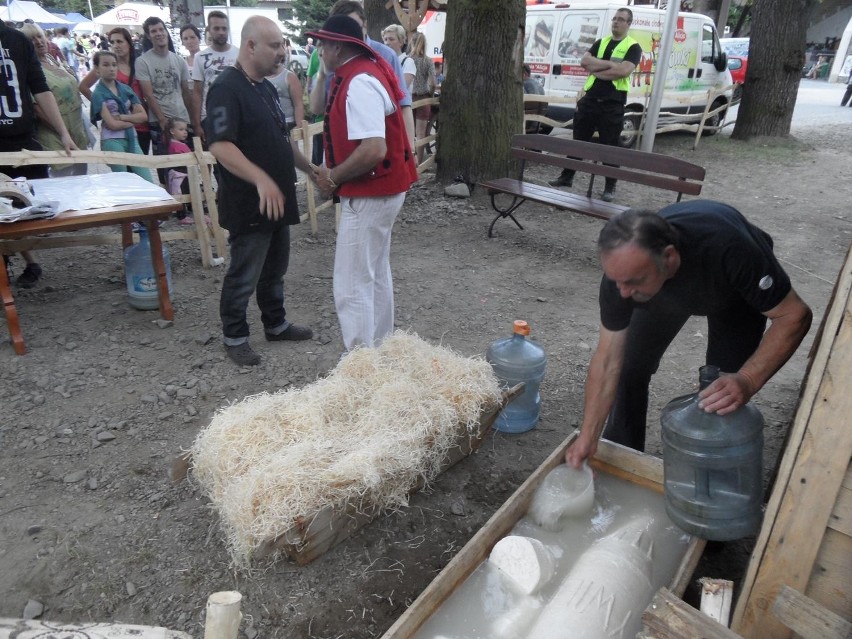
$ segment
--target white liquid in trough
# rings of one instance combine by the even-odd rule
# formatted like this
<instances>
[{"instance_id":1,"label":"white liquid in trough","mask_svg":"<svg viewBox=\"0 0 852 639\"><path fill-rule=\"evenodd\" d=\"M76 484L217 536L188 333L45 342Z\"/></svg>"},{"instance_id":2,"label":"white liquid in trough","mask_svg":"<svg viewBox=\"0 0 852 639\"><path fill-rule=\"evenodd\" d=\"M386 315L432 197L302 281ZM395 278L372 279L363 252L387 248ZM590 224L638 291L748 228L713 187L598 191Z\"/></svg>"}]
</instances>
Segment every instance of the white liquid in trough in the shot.
<instances>
[{"instance_id":1,"label":"white liquid in trough","mask_svg":"<svg viewBox=\"0 0 852 639\"><path fill-rule=\"evenodd\" d=\"M632 637L641 629L641 614L658 588L670 585L691 539L670 522L666 514L662 495L605 474L597 474L594 484L594 502L589 512L555 519L551 512L536 517L557 531L546 530L527 517L522 518L501 542L505 547L491 560L483 562L417 632L415 639L549 639L613 639ZM522 538L507 541L512 535Z\"/></svg>"}]
</instances>

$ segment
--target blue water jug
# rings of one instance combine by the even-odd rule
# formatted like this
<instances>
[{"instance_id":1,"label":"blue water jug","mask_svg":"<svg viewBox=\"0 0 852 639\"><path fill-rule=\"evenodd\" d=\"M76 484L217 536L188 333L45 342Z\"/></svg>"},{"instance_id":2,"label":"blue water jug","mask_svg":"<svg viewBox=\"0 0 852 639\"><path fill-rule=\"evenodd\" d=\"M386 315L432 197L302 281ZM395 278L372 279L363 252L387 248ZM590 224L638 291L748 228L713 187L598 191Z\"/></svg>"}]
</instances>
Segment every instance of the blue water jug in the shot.
<instances>
[{"instance_id":1,"label":"blue water jug","mask_svg":"<svg viewBox=\"0 0 852 639\"><path fill-rule=\"evenodd\" d=\"M706 412L698 406L699 399L697 393L674 399L665 406L661 414L664 472L665 503L669 518L683 530L699 537L715 541L729 541L758 533L762 517L762 477L763 419L759 411L749 403L724 416ZM699 384L702 390L719 377L719 369L713 365L700 368Z\"/></svg>"},{"instance_id":2,"label":"blue water jug","mask_svg":"<svg viewBox=\"0 0 852 639\"><path fill-rule=\"evenodd\" d=\"M154 310L159 308L157 281L151 258L151 248L146 227L142 226L138 231L139 235L139 242L125 249L124 255L126 284L129 304L139 310ZM162 248L169 290L172 291L171 274L169 254L164 242Z\"/></svg>"},{"instance_id":3,"label":"blue water jug","mask_svg":"<svg viewBox=\"0 0 852 639\"><path fill-rule=\"evenodd\" d=\"M512 401L502 410L493 427L500 432L517 433L525 432L535 427L540 415L541 401L539 390L540 384L545 374L546 358L543 348L535 342L526 338L530 332L529 325L524 320L516 320L514 324L514 333L512 337L495 341L488 349L486 357L504 388L509 388L521 382L525 383L525 391Z\"/></svg>"}]
</instances>

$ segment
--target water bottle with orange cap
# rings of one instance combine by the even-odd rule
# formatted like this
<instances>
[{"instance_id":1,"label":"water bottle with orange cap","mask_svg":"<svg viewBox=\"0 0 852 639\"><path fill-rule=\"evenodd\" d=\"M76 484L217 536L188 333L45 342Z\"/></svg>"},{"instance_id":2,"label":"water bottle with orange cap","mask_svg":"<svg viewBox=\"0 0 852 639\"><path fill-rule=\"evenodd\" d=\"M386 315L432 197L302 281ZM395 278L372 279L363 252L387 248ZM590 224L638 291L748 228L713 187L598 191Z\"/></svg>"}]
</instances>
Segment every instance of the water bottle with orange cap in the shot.
<instances>
[{"instance_id":1,"label":"water bottle with orange cap","mask_svg":"<svg viewBox=\"0 0 852 639\"><path fill-rule=\"evenodd\" d=\"M506 406L496 420L494 427L498 431L512 433L522 433L534 428L539 418L541 403L539 388L545 372L546 358L543 348L536 342L528 338L530 331L528 323L522 320L515 320L513 336L495 341L487 350L486 359L492 366L503 387L509 388L521 382L525 384L524 392Z\"/></svg>"}]
</instances>

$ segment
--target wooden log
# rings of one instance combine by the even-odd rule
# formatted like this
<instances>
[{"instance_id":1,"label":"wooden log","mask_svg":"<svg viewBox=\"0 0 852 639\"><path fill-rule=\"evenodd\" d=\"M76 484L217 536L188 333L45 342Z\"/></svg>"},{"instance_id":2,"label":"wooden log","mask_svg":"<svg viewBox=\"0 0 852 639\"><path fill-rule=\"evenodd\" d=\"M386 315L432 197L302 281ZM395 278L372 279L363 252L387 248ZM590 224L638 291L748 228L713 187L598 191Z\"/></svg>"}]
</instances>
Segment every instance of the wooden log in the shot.
<instances>
[{"instance_id":1,"label":"wooden log","mask_svg":"<svg viewBox=\"0 0 852 639\"><path fill-rule=\"evenodd\" d=\"M707 578L703 578L699 580L702 586L702 591L700 607L701 612L725 626L729 625L734 585L732 581L721 579Z\"/></svg>"},{"instance_id":2,"label":"wooden log","mask_svg":"<svg viewBox=\"0 0 852 639\"><path fill-rule=\"evenodd\" d=\"M665 588L661 588L656 594L642 616L643 624L643 632L641 636L648 639L734 639L739 639L738 635L713 619L685 603Z\"/></svg>"},{"instance_id":3,"label":"wooden log","mask_svg":"<svg viewBox=\"0 0 852 639\"><path fill-rule=\"evenodd\" d=\"M210 595L206 605L206 613L204 639L237 639L242 615L240 610L242 595L236 591L220 591Z\"/></svg>"},{"instance_id":4,"label":"wooden log","mask_svg":"<svg viewBox=\"0 0 852 639\"><path fill-rule=\"evenodd\" d=\"M773 614L803 639L849 639L852 635L852 623L828 610L815 601L788 586L783 586L772 607Z\"/></svg>"},{"instance_id":5,"label":"wooden log","mask_svg":"<svg viewBox=\"0 0 852 639\"><path fill-rule=\"evenodd\" d=\"M126 639L131 636L135 639L192 639L192 635L183 632L171 630L166 628L105 622L69 623L61 623L38 620L32 620L0 618L0 639L28 639L66 637L87 637L95 639Z\"/></svg>"}]
</instances>

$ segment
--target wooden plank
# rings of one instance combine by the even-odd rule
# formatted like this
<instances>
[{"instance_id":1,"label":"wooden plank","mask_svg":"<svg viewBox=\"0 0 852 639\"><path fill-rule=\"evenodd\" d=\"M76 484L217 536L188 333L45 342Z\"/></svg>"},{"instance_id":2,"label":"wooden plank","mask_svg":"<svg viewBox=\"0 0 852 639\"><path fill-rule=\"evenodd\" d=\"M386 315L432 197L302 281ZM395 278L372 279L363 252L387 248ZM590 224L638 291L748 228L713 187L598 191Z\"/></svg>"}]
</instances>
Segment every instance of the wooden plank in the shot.
<instances>
[{"instance_id":1,"label":"wooden plank","mask_svg":"<svg viewBox=\"0 0 852 639\"><path fill-rule=\"evenodd\" d=\"M382 639L410 639L424 623L488 556L496 543L512 530L519 519L525 515L535 491L550 471L563 462L566 449L576 438L579 431L575 431L554 450L449 563L440 574L421 594L384 635ZM638 473L650 472L652 477L662 477L662 461L601 439L594 464L600 463L613 464L624 461ZM694 567L704 547L704 541L696 540L690 545L681 567L673 580L671 587L685 589L689 576L684 577L684 564ZM627 458L636 456L646 459L627 462ZM650 479L637 474L630 480Z\"/></svg>"},{"instance_id":2,"label":"wooden plank","mask_svg":"<svg viewBox=\"0 0 852 639\"><path fill-rule=\"evenodd\" d=\"M629 208L623 205L608 203L577 194L531 183L508 178L501 178L481 183L482 187L490 191L496 191L534 201L561 209L569 210L601 219L608 219L613 215Z\"/></svg>"},{"instance_id":3,"label":"wooden plank","mask_svg":"<svg viewBox=\"0 0 852 639\"><path fill-rule=\"evenodd\" d=\"M644 628L643 637L659 639L737 639L739 635L685 603L665 588L661 588L656 594L642 616Z\"/></svg>"},{"instance_id":4,"label":"wooden plank","mask_svg":"<svg viewBox=\"0 0 852 639\"><path fill-rule=\"evenodd\" d=\"M125 639L129 637L136 639L192 639L192 635L186 633L165 628L107 622L63 623L38 620L32 620L0 618L0 639L30 639L56 637L85 637L101 639Z\"/></svg>"},{"instance_id":5,"label":"wooden plank","mask_svg":"<svg viewBox=\"0 0 852 639\"><path fill-rule=\"evenodd\" d=\"M852 490L845 486L841 486L833 509L828 523L828 527L846 535L852 537Z\"/></svg>"},{"instance_id":6,"label":"wooden plank","mask_svg":"<svg viewBox=\"0 0 852 639\"><path fill-rule=\"evenodd\" d=\"M772 607L773 614L803 639L848 639L852 634L852 624L839 616L826 609L816 602L788 586L784 586L781 590Z\"/></svg>"},{"instance_id":7,"label":"wooden plank","mask_svg":"<svg viewBox=\"0 0 852 639\"><path fill-rule=\"evenodd\" d=\"M833 612L847 619L852 619L852 538L829 528L822 540L805 594Z\"/></svg>"},{"instance_id":8,"label":"wooden plank","mask_svg":"<svg viewBox=\"0 0 852 639\"><path fill-rule=\"evenodd\" d=\"M534 149L562 156L573 156L596 162L607 162L637 169L642 169L672 176L701 181L705 179L706 171L703 167L687 161L661 154L634 150L540 134L520 134L512 137L511 146L526 149Z\"/></svg>"},{"instance_id":9,"label":"wooden plank","mask_svg":"<svg viewBox=\"0 0 852 639\"><path fill-rule=\"evenodd\" d=\"M742 592L735 611L733 628L747 638L768 637L784 639L790 636L790 631L770 615L770 605L785 584L805 592L824 529L827 525L840 487L845 478L852 449L852 431L845 422L852 411L852 392L850 388L852 364L852 302L852 251L841 270L833 300L825 317L820 339L790 433L788 444L779 469L778 478L767 508L762 528L746 574Z\"/></svg>"},{"instance_id":10,"label":"wooden plank","mask_svg":"<svg viewBox=\"0 0 852 639\"><path fill-rule=\"evenodd\" d=\"M692 195L699 195L702 189L703 183L686 181L676 174L672 177L659 174L657 166L651 164L639 166L637 170L626 167L600 163L585 157L578 157L546 154L532 150L517 148L512 148L512 157L516 159L583 172L598 176L607 177L676 192ZM619 161L614 158L607 158L602 161L611 163ZM602 146L607 150L615 147ZM573 152L566 149L566 153Z\"/></svg>"}]
</instances>

